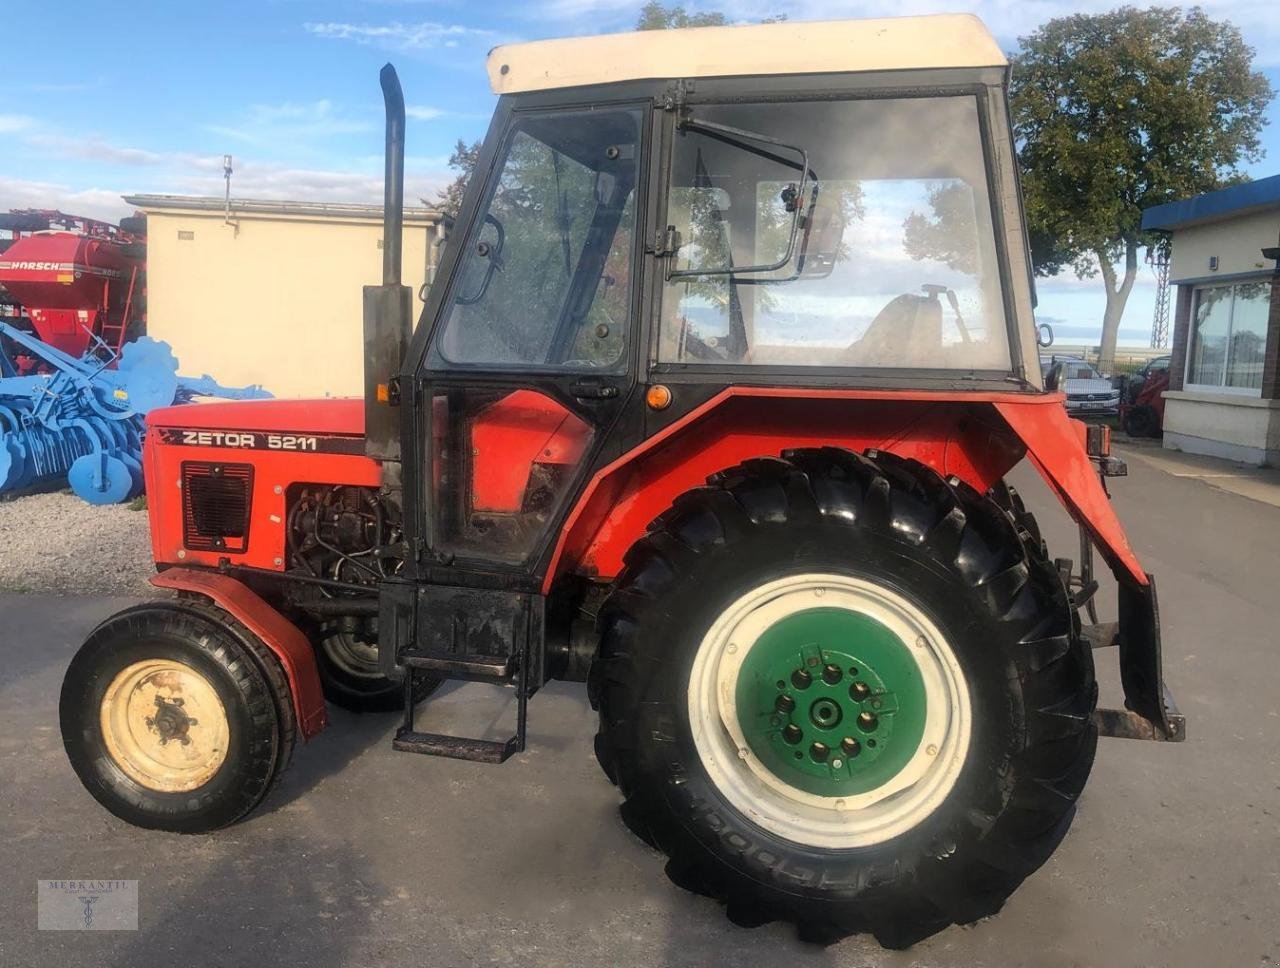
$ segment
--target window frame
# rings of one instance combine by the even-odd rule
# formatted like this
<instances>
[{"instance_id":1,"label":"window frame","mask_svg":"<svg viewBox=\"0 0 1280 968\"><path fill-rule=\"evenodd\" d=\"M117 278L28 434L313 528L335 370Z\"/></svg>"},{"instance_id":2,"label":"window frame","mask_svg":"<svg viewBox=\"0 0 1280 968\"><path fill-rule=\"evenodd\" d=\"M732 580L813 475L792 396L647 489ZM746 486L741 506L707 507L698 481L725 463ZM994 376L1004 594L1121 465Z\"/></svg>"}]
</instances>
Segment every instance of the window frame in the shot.
<instances>
[{"instance_id":1,"label":"window frame","mask_svg":"<svg viewBox=\"0 0 1280 968\"><path fill-rule=\"evenodd\" d=\"M1272 282L1272 273L1235 278L1225 281L1207 280L1191 283L1192 292L1187 334L1183 378L1183 391L1227 395L1261 399L1263 387L1238 387L1225 385L1228 358L1224 356L1222 371L1223 384L1212 384L1192 382L1191 375L1195 360L1193 350L1198 329L1197 317L1201 292L1208 289L1231 289L1231 295L1226 336L1226 342L1229 351L1235 318L1236 290L1238 286Z\"/></svg>"},{"instance_id":2,"label":"window frame","mask_svg":"<svg viewBox=\"0 0 1280 968\"><path fill-rule=\"evenodd\" d=\"M420 368L425 373L570 376L619 376L632 372L634 361L635 332L640 326L637 291L645 248L644 216L648 202L647 156L652 135L649 113L652 109L652 99L628 98L604 104L574 101L539 103L508 111L483 173L479 164L472 175L468 193L475 189L484 191L472 206L465 197L461 209L471 215L464 227L460 218L450 236L459 240L454 252L446 286L441 290L437 307L425 306L423 317L433 317ZM501 173L522 124L530 118L589 114L602 111L635 111L638 131L636 175L632 204L630 287L627 300L626 332L623 337L618 358L606 366L571 366L563 364L502 361L461 362L450 359L441 348L455 307L457 291L467 273L467 245L481 229L501 179Z\"/></svg>"},{"instance_id":3,"label":"window frame","mask_svg":"<svg viewBox=\"0 0 1280 968\"><path fill-rule=\"evenodd\" d=\"M1012 383L1037 392L1044 392L1029 381L1040 376L1024 371L1024 349L1019 326L1016 289L1009 252L1009 228L1002 198L1006 191L993 135L992 85L939 77L935 86L903 85L904 78L887 75L859 75L857 85L842 85L843 74L830 77L830 87L803 76L770 79L778 83L770 91L743 88L741 81L725 79L700 80L684 101L689 107L830 101L854 101L965 97L973 98L994 239L996 270L1008 349L1008 366L997 369L816 365L794 365L714 362L660 362L662 316L667 277L665 259L655 275L648 348L650 379L665 382L812 386L847 385L890 388L922 388L954 390L1009 390ZM656 203L659 227L670 223L669 207L677 111L668 111L660 159L661 175ZM1021 226L1021 212L1015 220Z\"/></svg>"}]
</instances>

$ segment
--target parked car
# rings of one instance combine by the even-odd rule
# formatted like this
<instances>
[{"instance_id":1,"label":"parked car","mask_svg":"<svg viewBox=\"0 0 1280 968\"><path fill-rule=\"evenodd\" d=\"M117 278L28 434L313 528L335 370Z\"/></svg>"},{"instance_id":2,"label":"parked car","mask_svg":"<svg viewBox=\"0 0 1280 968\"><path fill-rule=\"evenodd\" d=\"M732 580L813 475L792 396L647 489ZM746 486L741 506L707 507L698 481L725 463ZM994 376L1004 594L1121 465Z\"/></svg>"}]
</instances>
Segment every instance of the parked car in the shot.
<instances>
[{"instance_id":1,"label":"parked car","mask_svg":"<svg viewBox=\"0 0 1280 968\"><path fill-rule=\"evenodd\" d=\"M1118 412L1121 394L1120 389L1115 387L1089 363L1081 359L1057 357L1049 361L1044 373L1046 388L1057 389L1066 393L1065 405L1068 412L1074 414L1088 413L1113 414Z\"/></svg>"}]
</instances>

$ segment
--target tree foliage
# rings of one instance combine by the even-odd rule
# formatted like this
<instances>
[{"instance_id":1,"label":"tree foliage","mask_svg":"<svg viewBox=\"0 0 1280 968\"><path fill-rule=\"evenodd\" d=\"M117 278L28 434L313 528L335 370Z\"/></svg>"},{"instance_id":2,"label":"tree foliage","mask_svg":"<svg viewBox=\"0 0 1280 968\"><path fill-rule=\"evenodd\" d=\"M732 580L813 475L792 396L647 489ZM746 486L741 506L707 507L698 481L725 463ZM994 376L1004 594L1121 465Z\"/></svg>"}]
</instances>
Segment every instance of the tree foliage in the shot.
<instances>
[{"instance_id":1,"label":"tree foliage","mask_svg":"<svg viewBox=\"0 0 1280 968\"><path fill-rule=\"evenodd\" d=\"M482 144L479 140L468 144L463 139L458 139L448 161L449 167L456 173L452 182L437 193L437 203L441 210L451 217L456 217L468 182L475 167Z\"/></svg>"},{"instance_id":2,"label":"tree foliage","mask_svg":"<svg viewBox=\"0 0 1280 968\"><path fill-rule=\"evenodd\" d=\"M731 23L723 12L688 12L683 4L678 3L669 7L656 0L649 0L642 9L635 27L637 31L687 28L694 27L725 26ZM788 19L785 13L760 19L759 23L778 23Z\"/></svg>"},{"instance_id":3,"label":"tree foliage","mask_svg":"<svg viewBox=\"0 0 1280 968\"><path fill-rule=\"evenodd\" d=\"M1102 272L1109 297L1103 336L1103 359L1110 359L1123 306L1136 274L1138 248L1157 241L1140 230L1142 209L1212 190L1241 177L1241 164L1261 158L1259 135L1272 91L1264 75L1252 68L1253 52L1234 25L1209 18L1201 8L1123 7L1103 14L1080 14L1052 20L1021 41L1013 63L1011 107L1036 272L1047 276L1068 265L1082 278ZM1116 263L1124 263L1124 277L1117 278Z\"/></svg>"},{"instance_id":4,"label":"tree foliage","mask_svg":"<svg viewBox=\"0 0 1280 968\"><path fill-rule=\"evenodd\" d=\"M658 0L650 0L642 9L635 27L638 31L727 25L728 21L723 13L717 12L689 13L682 4L675 4L670 7L665 6Z\"/></svg>"},{"instance_id":5,"label":"tree foliage","mask_svg":"<svg viewBox=\"0 0 1280 968\"><path fill-rule=\"evenodd\" d=\"M951 268L970 275L978 274L978 259L973 244L978 235L974 210L972 188L960 181L944 181L932 184L928 190L928 202L932 212L932 217L913 211L904 221L903 247L906 253L913 259L920 260L931 259L943 262Z\"/></svg>"}]
</instances>

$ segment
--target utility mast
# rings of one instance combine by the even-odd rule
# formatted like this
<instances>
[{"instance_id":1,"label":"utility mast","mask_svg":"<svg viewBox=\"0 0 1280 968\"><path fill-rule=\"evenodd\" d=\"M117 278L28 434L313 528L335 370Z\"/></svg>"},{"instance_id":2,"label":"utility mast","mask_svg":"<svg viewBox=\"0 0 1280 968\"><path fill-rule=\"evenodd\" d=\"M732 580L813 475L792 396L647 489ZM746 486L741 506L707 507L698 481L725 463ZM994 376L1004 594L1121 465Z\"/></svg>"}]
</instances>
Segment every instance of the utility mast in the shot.
<instances>
[{"instance_id":1,"label":"utility mast","mask_svg":"<svg viewBox=\"0 0 1280 968\"><path fill-rule=\"evenodd\" d=\"M1170 291L1169 282L1170 260L1170 242L1166 239L1147 250L1147 260L1156 276L1155 306L1150 344L1152 348L1167 348L1169 344Z\"/></svg>"}]
</instances>

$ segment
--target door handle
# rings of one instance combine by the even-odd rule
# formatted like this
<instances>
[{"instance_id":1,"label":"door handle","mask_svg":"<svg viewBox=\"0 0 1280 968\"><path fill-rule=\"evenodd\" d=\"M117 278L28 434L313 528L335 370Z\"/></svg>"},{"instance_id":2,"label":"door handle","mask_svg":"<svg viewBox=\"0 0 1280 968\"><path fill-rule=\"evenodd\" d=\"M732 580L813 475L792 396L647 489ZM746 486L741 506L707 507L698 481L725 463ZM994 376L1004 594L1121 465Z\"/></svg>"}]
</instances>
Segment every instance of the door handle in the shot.
<instances>
[{"instance_id":1,"label":"door handle","mask_svg":"<svg viewBox=\"0 0 1280 968\"><path fill-rule=\"evenodd\" d=\"M580 380L570 385L570 391L573 396L579 399L610 399L616 397L619 391L617 386L598 380Z\"/></svg>"}]
</instances>

